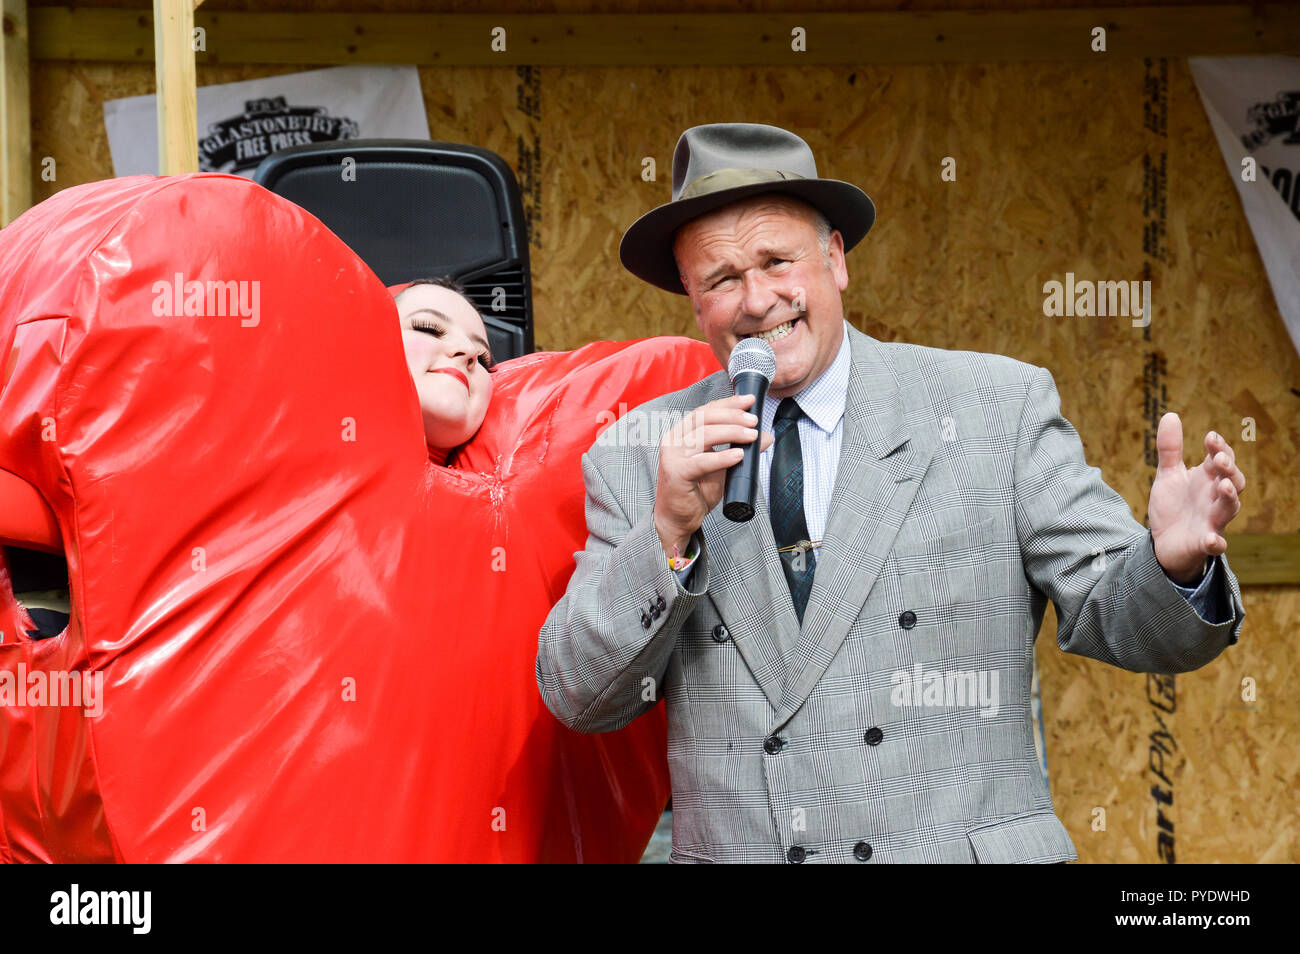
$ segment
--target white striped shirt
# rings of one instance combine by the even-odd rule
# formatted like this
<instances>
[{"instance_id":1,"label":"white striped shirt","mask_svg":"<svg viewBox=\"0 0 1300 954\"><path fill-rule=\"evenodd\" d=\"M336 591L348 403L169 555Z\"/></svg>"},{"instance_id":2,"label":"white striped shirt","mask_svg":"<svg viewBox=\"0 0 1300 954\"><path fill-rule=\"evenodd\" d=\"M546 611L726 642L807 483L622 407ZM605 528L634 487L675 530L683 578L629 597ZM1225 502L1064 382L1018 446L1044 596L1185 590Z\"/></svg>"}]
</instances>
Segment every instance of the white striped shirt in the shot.
<instances>
[{"instance_id":1,"label":"white striped shirt","mask_svg":"<svg viewBox=\"0 0 1300 954\"><path fill-rule=\"evenodd\" d=\"M793 396L803 412L797 423L802 454L805 518L811 541L821 540L827 523L829 507L835 483L843 435L843 425L851 363L851 351L846 321L840 348L830 366L816 379ZM760 454L760 480L764 497L770 514L770 472L775 445ZM763 431L773 431L775 413L782 399L769 396L763 405L762 426Z\"/></svg>"}]
</instances>

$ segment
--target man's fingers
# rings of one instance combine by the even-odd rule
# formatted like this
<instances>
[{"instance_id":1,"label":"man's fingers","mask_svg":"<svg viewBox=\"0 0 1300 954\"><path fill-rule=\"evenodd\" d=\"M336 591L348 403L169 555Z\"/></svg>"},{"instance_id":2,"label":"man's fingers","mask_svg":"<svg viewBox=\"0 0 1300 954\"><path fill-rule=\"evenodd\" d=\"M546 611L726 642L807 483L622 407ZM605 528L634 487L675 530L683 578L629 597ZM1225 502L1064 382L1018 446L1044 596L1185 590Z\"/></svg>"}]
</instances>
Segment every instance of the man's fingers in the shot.
<instances>
[{"instance_id":1,"label":"man's fingers","mask_svg":"<svg viewBox=\"0 0 1300 954\"><path fill-rule=\"evenodd\" d=\"M1208 468L1211 475L1217 479L1227 479L1231 481L1238 493L1244 490L1245 484L1244 474L1238 469L1230 455L1222 451L1217 451L1210 460Z\"/></svg>"},{"instance_id":2,"label":"man's fingers","mask_svg":"<svg viewBox=\"0 0 1300 954\"><path fill-rule=\"evenodd\" d=\"M738 424L710 424L696 427L684 441L688 451L694 454L721 444L748 444L758 437L756 429Z\"/></svg>"},{"instance_id":3,"label":"man's fingers","mask_svg":"<svg viewBox=\"0 0 1300 954\"><path fill-rule=\"evenodd\" d=\"M1183 463L1183 437L1181 421L1177 413L1167 412L1159 421L1156 441L1158 453L1158 465L1160 469L1176 468Z\"/></svg>"},{"instance_id":4,"label":"man's fingers","mask_svg":"<svg viewBox=\"0 0 1300 954\"><path fill-rule=\"evenodd\" d=\"M743 394L715 400L700 406L697 410L703 411L720 410L748 409L753 402L754 395Z\"/></svg>"},{"instance_id":5,"label":"man's fingers","mask_svg":"<svg viewBox=\"0 0 1300 954\"><path fill-rule=\"evenodd\" d=\"M683 428L688 434L690 430L714 424L733 424L753 427L757 426L758 420L757 416L743 409L735 407L720 407L713 405L706 405L697 409L683 421Z\"/></svg>"},{"instance_id":6,"label":"man's fingers","mask_svg":"<svg viewBox=\"0 0 1300 954\"><path fill-rule=\"evenodd\" d=\"M1227 478L1222 478L1215 483L1215 498L1212 504L1211 513L1212 525L1222 530L1235 516L1241 507L1237 491L1233 482Z\"/></svg>"},{"instance_id":7,"label":"man's fingers","mask_svg":"<svg viewBox=\"0 0 1300 954\"><path fill-rule=\"evenodd\" d=\"M1208 456L1215 456L1218 452L1223 452L1228 455L1230 462L1235 463L1235 453L1222 435L1215 431L1211 431L1206 434L1205 445Z\"/></svg>"},{"instance_id":8,"label":"man's fingers","mask_svg":"<svg viewBox=\"0 0 1300 954\"><path fill-rule=\"evenodd\" d=\"M1227 547L1225 538L1215 532L1211 532L1207 534L1203 544L1203 549L1208 555L1215 556L1219 556L1226 552Z\"/></svg>"},{"instance_id":9,"label":"man's fingers","mask_svg":"<svg viewBox=\"0 0 1300 954\"><path fill-rule=\"evenodd\" d=\"M684 458L677 473L680 478L695 483L713 473L733 466L740 461L743 453L739 447L718 451L707 451Z\"/></svg>"}]
</instances>

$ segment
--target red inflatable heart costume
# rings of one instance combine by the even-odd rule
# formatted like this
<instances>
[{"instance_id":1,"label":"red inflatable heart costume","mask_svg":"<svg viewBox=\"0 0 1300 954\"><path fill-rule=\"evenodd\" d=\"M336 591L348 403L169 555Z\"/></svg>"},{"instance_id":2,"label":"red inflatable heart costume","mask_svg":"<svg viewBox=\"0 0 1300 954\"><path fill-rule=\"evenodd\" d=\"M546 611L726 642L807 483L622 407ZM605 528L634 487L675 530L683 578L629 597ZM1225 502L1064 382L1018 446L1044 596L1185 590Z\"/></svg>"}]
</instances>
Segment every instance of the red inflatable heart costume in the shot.
<instances>
[{"instance_id":1,"label":"red inflatable heart costume","mask_svg":"<svg viewBox=\"0 0 1300 954\"><path fill-rule=\"evenodd\" d=\"M6 361L0 400L0 467L34 487L54 515L69 568L74 618L65 634L37 641L0 568L0 856L17 861L636 861L669 795L662 710L608 736L579 736L561 727L543 707L533 680L537 633L586 540L580 456L615 414L718 369L706 345L681 338L595 343L572 353L534 354L502 366L486 424L450 470L428 463L414 387L405 368L393 298L358 258L311 215L240 177L201 175L112 180L64 190L0 232L0 336Z\"/></svg>"}]
</instances>

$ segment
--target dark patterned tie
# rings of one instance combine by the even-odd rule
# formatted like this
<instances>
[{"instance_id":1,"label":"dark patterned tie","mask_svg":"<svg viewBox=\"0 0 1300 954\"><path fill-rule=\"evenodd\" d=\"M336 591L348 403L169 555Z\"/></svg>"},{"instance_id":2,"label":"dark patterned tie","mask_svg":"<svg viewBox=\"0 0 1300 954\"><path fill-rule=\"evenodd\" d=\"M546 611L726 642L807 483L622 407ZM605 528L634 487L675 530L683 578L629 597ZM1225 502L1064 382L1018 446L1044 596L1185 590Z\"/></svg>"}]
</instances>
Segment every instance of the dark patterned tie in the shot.
<instances>
[{"instance_id":1,"label":"dark patterned tie","mask_svg":"<svg viewBox=\"0 0 1300 954\"><path fill-rule=\"evenodd\" d=\"M770 513L774 537L778 550L797 546L809 537L804 510L803 466L798 421L803 412L793 397L787 397L781 401L776 412L774 424L774 450L770 474ZM788 550L779 554L796 613L801 625L812 584L816 559L811 547L801 550Z\"/></svg>"}]
</instances>

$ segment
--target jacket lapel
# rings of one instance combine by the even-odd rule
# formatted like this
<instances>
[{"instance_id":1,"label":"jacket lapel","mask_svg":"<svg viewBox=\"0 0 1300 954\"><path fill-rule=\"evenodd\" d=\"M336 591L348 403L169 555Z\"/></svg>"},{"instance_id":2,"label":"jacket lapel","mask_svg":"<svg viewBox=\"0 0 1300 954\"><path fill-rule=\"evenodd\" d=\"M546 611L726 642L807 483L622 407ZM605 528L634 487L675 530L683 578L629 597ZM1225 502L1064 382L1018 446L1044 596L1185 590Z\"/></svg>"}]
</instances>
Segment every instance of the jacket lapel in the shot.
<instances>
[{"instance_id":1,"label":"jacket lapel","mask_svg":"<svg viewBox=\"0 0 1300 954\"><path fill-rule=\"evenodd\" d=\"M884 362L873 339L850 327L852 357L840 456L822 546L818 549L814 580L802 627L785 662L788 674L776 717L778 725L799 709L830 664L872 588L935 451L931 435L913 432L906 422L900 389L891 368ZM791 622L795 620L791 598L775 557L775 543L768 542L784 606L789 608Z\"/></svg>"},{"instance_id":2,"label":"jacket lapel","mask_svg":"<svg viewBox=\"0 0 1300 954\"><path fill-rule=\"evenodd\" d=\"M799 624L777 555L768 513L760 492L753 518L744 522L734 522L723 515L721 505L710 513L701 524L708 553L710 572L708 596L728 628L737 649L774 708L778 709L787 679L785 647L793 646L797 638Z\"/></svg>"},{"instance_id":3,"label":"jacket lapel","mask_svg":"<svg viewBox=\"0 0 1300 954\"><path fill-rule=\"evenodd\" d=\"M725 624L739 653L775 710L778 706L786 683L786 662L784 648L794 645L799 625L777 556L766 504L759 492L754 516L747 522L734 522L723 515L721 503L700 524L707 550L710 576L707 595ZM725 371L718 372L699 401L699 405L728 396L733 392Z\"/></svg>"}]
</instances>

